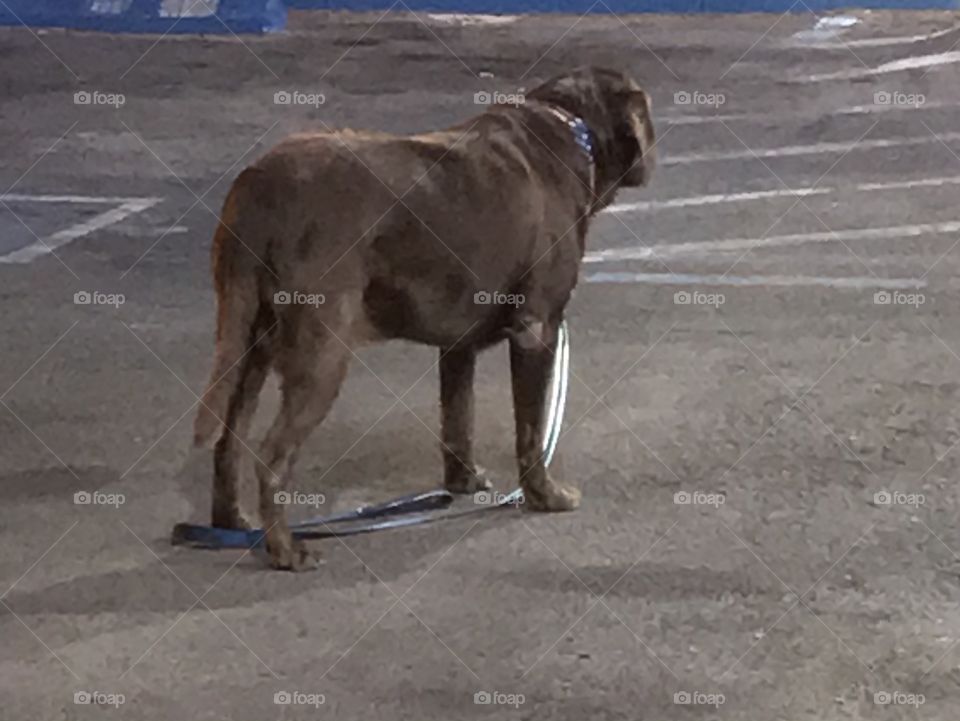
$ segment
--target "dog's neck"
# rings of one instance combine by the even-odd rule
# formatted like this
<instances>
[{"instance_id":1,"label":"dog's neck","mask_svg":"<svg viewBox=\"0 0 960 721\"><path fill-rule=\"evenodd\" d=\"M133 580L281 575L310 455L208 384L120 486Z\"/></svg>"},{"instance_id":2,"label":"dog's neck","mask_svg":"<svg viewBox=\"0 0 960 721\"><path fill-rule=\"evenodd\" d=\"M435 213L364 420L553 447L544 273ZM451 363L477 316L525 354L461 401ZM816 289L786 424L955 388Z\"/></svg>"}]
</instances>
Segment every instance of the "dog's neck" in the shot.
<instances>
[{"instance_id":1,"label":"dog's neck","mask_svg":"<svg viewBox=\"0 0 960 721\"><path fill-rule=\"evenodd\" d=\"M580 117L556 105L547 105L546 108L551 114L569 127L575 143L586 157L589 167L589 178L591 195L596 191L596 171L594 135L585 121Z\"/></svg>"}]
</instances>

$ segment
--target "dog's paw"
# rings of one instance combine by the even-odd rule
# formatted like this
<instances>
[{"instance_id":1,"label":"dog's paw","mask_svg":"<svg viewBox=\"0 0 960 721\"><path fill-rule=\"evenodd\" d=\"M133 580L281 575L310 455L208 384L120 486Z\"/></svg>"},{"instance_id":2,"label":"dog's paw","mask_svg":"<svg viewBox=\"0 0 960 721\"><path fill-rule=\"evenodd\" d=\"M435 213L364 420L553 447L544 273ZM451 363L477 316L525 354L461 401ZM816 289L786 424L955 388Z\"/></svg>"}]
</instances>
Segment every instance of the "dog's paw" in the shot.
<instances>
[{"instance_id":1,"label":"dog's paw","mask_svg":"<svg viewBox=\"0 0 960 721\"><path fill-rule=\"evenodd\" d=\"M472 472L465 470L453 477L445 480L445 489L451 493L460 494L473 494L480 491L492 490L493 486L492 482L487 478L484 470L476 466Z\"/></svg>"},{"instance_id":2,"label":"dog's paw","mask_svg":"<svg viewBox=\"0 0 960 721\"><path fill-rule=\"evenodd\" d=\"M274 569L298 572L314 571L321 564L318 554L309 550L303 542L295 541L293 545L279 552L270 552L271 565Z\"/></svg>"},{"instance_id":3,"label":"dog's paw","mask_svg":"<svg viewBox=\"0 0 960 721\"><path fill-rule=\"evenodd\" d=\"M321 564L319 557L308 549L304 542L293 537L287 529L272 528L267 534L266 542L267 552L270 556L270 565L280 571L311 571Z\"/></svg>"},{"instance_id":4,"label":"dog's paw","mask_svg":"<svg viewBox=\"0 0 960 721\"><path fill-rule=\"evenodd\" d=\"M582 495L579 490L571 486L561 485L554 482L550 482L538 488L524 488L524 506L527 510L542 512L553 512L572 511L579 507Z\"/></svg>"}]
</instances>

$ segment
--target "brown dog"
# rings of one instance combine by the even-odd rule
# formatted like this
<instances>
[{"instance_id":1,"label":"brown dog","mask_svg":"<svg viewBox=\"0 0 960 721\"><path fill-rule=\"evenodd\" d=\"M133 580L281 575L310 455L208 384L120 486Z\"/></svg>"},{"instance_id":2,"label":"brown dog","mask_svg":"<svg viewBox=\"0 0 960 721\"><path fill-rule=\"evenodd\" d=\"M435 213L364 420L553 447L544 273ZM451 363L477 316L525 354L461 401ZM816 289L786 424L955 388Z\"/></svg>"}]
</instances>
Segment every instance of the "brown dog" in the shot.
<instances>
[{"instance_id":1,"label":"brown dog","mask_svg":"<svg viewBox=\"0 0 960 721\"><path fill-rule=\"evenodd\" d=\"M212 252L218 310L215 366L194 427L198 446L221 431L215 450L212 523L220 528L246 527L238 505L240 461L259 393L271 367L281 376L282 406L257 453L260 509L273 566L297 570L311 566L311 556L292 537L276 495L286 485L297 450L332 408L354 349L373 341L401 338L439 347L445 487L464 494L490 487L477 473L472 454L474 365L478 350L509 338L519 474L528 509L549 511L570 510L579 505L580 492L549 479L541 456L544 408L559 323L577 280L589 217L611 202L618 187L645 185L652 168L654 137L649 98L626 74L602 69L583 69L551 80L529 93L521 106L495 105L478 117L448 130L406 137L369 132L310 133L290 137L238 176L225 201Z\"/></svg>"}]
</instances>

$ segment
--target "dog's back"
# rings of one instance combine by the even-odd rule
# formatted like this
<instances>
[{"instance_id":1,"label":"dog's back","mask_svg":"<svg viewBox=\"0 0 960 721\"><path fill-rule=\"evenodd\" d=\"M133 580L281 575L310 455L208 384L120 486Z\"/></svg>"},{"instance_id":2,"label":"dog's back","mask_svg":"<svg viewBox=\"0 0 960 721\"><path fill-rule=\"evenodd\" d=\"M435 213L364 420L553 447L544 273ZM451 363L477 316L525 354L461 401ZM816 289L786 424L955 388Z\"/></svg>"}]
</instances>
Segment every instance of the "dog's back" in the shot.
<instances>
[{"instance_id":1,"label":"dog's back","mask_svg":"<svg viewBox=\"0 0 960 721\"><path fill-rule=\"evenodd\" d=\"M222 227L214 244L214 264L217 283L226 292L227 277L232 267L256 277L265 300L279 290L336 296L362 289L367 316L382 335L438 344L457 338L473 323L482 323L490 309L478 308L472 301L477 292L507 292L540 255L535 243L543 228L556 224L556 236L568 229L576 215L562 207L550 207L553 189L544 182L542 161L536 170L530 161L531 150L547 156L545 148L518 147L516 133L508 133L495 114L487 114L469 124L451 130L407 137L370 133L328 133L291 136L238 177L225 204Z\"/></svg>"}]
</instances>

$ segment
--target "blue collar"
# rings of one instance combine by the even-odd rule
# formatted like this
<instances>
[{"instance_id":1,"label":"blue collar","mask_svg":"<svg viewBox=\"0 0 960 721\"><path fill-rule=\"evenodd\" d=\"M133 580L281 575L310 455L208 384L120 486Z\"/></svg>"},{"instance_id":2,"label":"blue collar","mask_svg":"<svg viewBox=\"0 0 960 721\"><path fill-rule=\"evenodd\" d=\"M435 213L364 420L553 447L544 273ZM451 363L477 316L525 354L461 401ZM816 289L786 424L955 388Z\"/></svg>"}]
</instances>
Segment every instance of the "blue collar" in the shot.
<instances>
[{"instance_id":1,"label":"blue collar","mask_svg":"<svg viewBox=\"0 0 960 721\"><path fill-rule=\"evenodd\" d=\"M573 133L575 142L584 152L593 164L594 160L594 153L593 134L583 119L575 115L573 120L568 123Z\"/></svg>"},{"instance_id":2,"label":"blue collar","mask_svg":"<svg viewBox=\"0 0 960 721\"><path fill-rule=\"evenodd\" d=\"M548 110L556 117L566 124L570 129L573 135L574 140L577 145L584 153L588 159L592 166L595 164L595 150L593 134L589 127L583 119L558 106L549 105Z\"/></svg>"}]
</instances>

